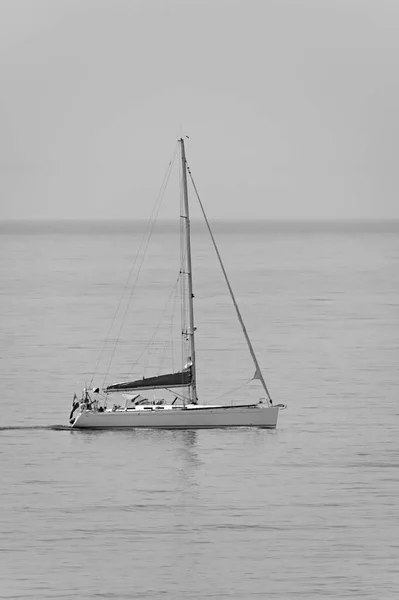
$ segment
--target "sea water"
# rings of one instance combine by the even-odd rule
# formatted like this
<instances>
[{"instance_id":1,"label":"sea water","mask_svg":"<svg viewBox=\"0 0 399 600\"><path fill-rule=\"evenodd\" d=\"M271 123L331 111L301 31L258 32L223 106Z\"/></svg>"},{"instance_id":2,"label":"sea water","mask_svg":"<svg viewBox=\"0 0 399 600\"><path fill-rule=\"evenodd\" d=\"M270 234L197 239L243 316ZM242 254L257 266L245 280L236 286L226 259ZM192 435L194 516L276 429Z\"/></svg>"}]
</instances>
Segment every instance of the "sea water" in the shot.
<instances>
[{"instance_id":1,"label":"sea water","mask_svg":"<svg viewBox=\"0 0 399 600\"><path fill-rule=\"evenodd\" d=\"M248 429L184 431L74 431L67 428L72 398L84 385L115 381L131 372L148 375L161 364L151 357L164 350L160 339L174 319L161 317L179 276L178 231L168 226L154 230L143 262L137 258L144 232L137 225L116 223L2 224L0 248L1 304L0 543L0 599L226 599L230 600L335 598L392 599L399 597L399 448L398 437L399 415L399 230L397 224L334 224L224 223L215 227L221 253L274 402L288 404L275 431ZM207 234L193 225L194 285L198 349L198 392L202 401L238 402L255 372ZM133 366L153 338L154 353L140 365ZM166 361L182 364L179 348Z\"/></svg>"}]
</instances>

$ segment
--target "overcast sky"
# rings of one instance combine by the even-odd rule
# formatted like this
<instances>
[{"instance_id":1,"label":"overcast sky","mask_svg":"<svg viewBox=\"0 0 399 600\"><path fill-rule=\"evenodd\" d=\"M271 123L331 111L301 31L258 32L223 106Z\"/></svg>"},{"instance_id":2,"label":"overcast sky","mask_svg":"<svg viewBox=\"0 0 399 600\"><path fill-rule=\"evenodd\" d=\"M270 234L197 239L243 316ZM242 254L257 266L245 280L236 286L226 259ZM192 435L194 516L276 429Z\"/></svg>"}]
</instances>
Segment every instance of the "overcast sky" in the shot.
<instances>
[{"instance_id":1,"label":"overcast sky","mask_svg":"<svg viewBox=\"0 0 399 600\"><path fill-rule=\"evenodd\" d=\"M180 132L189 135L187 155L210 217L249 218L399 218L399 114L399 0L0 0L0 218L146 218L151 209Z\"/></svg>"}]
</instances>

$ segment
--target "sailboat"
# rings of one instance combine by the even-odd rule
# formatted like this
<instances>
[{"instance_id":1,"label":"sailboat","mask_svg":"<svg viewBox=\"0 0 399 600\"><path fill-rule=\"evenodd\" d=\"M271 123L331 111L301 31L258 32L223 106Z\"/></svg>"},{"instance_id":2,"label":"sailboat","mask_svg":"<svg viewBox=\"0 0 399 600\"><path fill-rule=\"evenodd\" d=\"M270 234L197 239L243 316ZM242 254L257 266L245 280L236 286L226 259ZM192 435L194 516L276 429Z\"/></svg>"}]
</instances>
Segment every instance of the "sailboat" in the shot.
<instances>
[{"instance_id":1,"label":"sailboat","mask_svg":"<svg viewBox=\"0 0 399 600\"><path fill-rule=\"evenodd\" d=\"M180 267L180 275L185 277L185 296L183 300L187 306L188 318L182 334L187 343L187 354L184 366L181 370L107 385L102 388L84 388L79 399L75 393L69 417L69 424L74 429L150 428L181 429L252 427L276 429L279 411L286 406L282 404L274 405L224 267L219 251L196 186L186 159L184 138L177 140L180 147L182 199L181 223L184 234L182 238L182 250L183 263ZM196 329L195 325L190 220L188 189L188 176L190 178L213 245L245 339L255 368L254 379L259 381L265 396L252 403L222 404L200 403L197 392L197 366L195 336ZM173 392L174 400L169 402L163 398L148 398L148 392ZM124 402L110 406L109 397L123 397Z\"/></svg>"}]
</instances>

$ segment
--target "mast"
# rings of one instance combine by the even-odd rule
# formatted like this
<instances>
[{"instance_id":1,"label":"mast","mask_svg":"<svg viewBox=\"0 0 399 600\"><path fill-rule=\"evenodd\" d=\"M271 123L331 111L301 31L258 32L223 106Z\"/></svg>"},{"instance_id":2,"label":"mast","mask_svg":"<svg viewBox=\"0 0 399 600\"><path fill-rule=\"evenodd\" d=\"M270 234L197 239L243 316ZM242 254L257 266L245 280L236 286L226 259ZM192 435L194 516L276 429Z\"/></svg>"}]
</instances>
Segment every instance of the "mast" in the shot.
<instances>
[{"instance_id":1,"label":"mast","mask_svg":"<svg viewBox=\"0 0 399 600\"><path fill-rule=\"evenodd\" d=\"M191 377L190 394L190 399L192 403L197 403L196 380L196 367L195 346L194 331L195 333L194 318L193 295L192 272L191 247L189 209L188 197L187 174L187 168L184 141L182 137L179 141L181 146L182 174L184 209L184 215L181 216L184 220L185 228L186 259L188 286L189 330L186 332L189 337L190 345Z\"/></svg>"}]
</instances>

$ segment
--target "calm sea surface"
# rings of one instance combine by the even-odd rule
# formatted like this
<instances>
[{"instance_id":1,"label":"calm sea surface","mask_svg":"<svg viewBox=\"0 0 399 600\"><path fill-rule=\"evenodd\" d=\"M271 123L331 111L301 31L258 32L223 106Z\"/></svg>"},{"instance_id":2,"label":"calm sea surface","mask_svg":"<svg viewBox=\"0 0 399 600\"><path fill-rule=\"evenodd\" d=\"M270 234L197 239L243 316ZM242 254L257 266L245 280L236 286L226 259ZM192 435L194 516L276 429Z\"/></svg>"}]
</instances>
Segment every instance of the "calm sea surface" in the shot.
<instances>
[{"instance_id":1,"label":"calm sea surface","mask_svg":"<svg viewBox=\"0 0 399 600\"><path fill-rule=\"evenodd\" d=\"M324 598L395 599L399 597L399 233L398 225L253 225L216 227L221 252L274 401L289 404L280 415L277 431L243 430L81 432L56 427L67 425L72 396L89 381L101 386L106 372L117 380L127 375L157 323L163 328L162 310L177 278L176 235L168 226L154 232L128 312L117 330L120 341L109 369L107 352L101 353L142 237L139 229L128 224L2 225L0 229L1 324L0 519L0 598L63 599L295 599ZM195 307L198 330L198 371L200 399L210 401L230 390L224 401L241 399L239 387L254 373L208 238L194 226Z\"/></svg>"}]
</instances>

